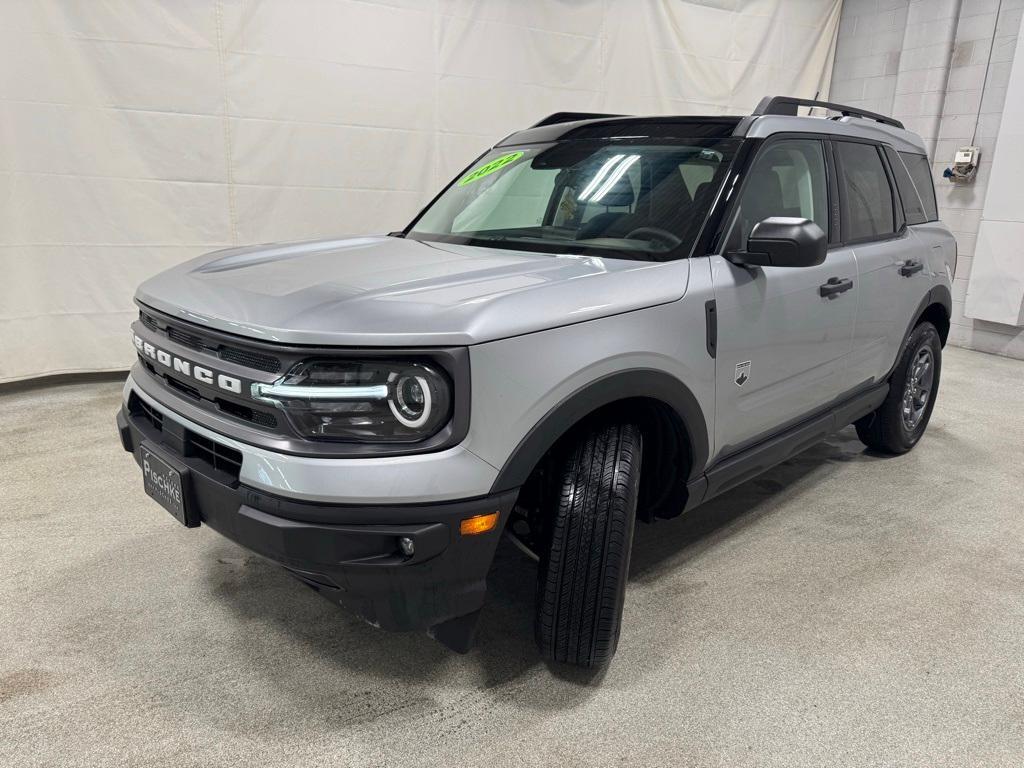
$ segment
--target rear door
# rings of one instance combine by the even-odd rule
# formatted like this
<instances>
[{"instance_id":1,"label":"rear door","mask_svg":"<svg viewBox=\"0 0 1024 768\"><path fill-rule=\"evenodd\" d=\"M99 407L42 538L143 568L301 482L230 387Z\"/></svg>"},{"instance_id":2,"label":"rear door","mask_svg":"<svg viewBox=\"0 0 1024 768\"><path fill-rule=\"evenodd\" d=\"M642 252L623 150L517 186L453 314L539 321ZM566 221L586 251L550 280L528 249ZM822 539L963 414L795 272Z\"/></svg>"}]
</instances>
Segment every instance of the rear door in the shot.
<instances>
[{"instance_id":1,"label":"rear door","mask_svg":"<svg viewBox=\"0 0 1024 768\"><path fill-rule=\"evenodd\" d=\"M957 258L956 242L947 227L938 220L935 192L931 176L931 167L926 155L912 152L897 152L890 147L885 147L885 153L891 167L908 226L924 247L929 259L919 276L924 277L929 275L940 280L944 277L952 284L955 274ZM918 283L924 282L919 278Z\"/></svg>"},{"instance_id":2,"label":"rear door","mask_svg":"<svg viewBox=\"0 0 1024 768\"><path fill-rule=\"evenodd\" d=\"M842 392L842 372L851 345L857 297L855 264L851 249L831 248L822 265L801 268L737 266L719 254L711 257L717 311L718 341L716 364L716 456L723 456L797 421L832 402ZM743 250L753 225L770 216L797 216L814 221L827 233L838 228L830 205L829 162L824 141L816 136L786 136L766 140L747 172L721 251ZM821 287L831 282L848 288L827 298L821 295Z\"/></svg>"},{"instance_id":3,"label":"rear door","mask_svg":"<svg viewBox=\"0 0 1024 768\"><path fill-rule=\"evenodd\" d=\"M896 186L896 179L881 145L871 142L836 138L833 142L839 182L839 195L842 214L842 236L845 246L851 247L856 261L860 289L853 345L846 372L847 388L854 389L884 379L894 363L908 325L930 283L927 248L909 228ZM916 220L921 205L918 199L909 209Z\"/></svg>"}]
</instances>

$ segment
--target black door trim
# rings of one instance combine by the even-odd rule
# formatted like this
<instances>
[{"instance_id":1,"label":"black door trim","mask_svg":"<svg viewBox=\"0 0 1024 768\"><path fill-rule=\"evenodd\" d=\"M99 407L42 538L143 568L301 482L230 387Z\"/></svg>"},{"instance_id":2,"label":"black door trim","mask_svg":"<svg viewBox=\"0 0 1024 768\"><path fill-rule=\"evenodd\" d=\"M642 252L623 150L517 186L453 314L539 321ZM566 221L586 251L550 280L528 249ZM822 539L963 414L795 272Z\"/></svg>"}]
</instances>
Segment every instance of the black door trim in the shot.
<instances>
[{"instance_id":1,"label":"black door trim","mask_svg":"<svg viewBox=\"0 0 1024 768\"><path fill-rule=\"evenodd\" d=\"M823 411L735 453L718 460L705 472L701 482L692 481L687 510L736 486L797 454L842 428L873 411L882 403L889 391L889 383L885 381L846 398ZM692 492L705 484L703 495Z\"/></svg>"},{"instance_id":2,"label":"black door trim","mask_svg":"<svg viewBox=\"0 0 1024 768\"><path fill-rule=\"evenodd\" d=\"M716 300L712 299L705 302L706 330L706 348L708 353L711 358L716 358L717 352L717 309Z\"/></svg>"}]
</instances>

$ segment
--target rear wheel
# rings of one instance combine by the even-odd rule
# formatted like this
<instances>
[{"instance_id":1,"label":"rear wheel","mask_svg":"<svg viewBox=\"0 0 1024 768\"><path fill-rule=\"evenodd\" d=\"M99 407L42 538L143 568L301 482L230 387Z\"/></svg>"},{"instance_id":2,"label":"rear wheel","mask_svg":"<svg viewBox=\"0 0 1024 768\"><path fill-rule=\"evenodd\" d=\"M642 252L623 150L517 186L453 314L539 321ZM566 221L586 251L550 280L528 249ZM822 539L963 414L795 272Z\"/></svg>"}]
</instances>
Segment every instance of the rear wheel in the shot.
<instances>
[{"instance_id":1,"label":"rear wheel","mask_svg":"<svg viewBox=\"0 0 1024 768\"><path fill-rule=\"evenodd\" d=\"M911 333L902 355L890 379L890 391L878 409L855 423L858 436L869 448L892 454L905 453L914 447L924 433L931 415L938 389L941 369L941 342L936 328L930 322L921 322Z\"/></svg>"},{"instance_id":2,"label":"rear wheel","mask_svg":"<svg viewBox=\"0 0 1024 768\"><path fill-rule=\"evenodd\" d=\"M536 639L545 658L584 667L601 667L613 657L618 641L637 504L642 450L640 429L634 424L606 424L589 431L574 445L564 461L549 519L549 530L541 552L536 613Z\"/></svg>"}]
</instances>

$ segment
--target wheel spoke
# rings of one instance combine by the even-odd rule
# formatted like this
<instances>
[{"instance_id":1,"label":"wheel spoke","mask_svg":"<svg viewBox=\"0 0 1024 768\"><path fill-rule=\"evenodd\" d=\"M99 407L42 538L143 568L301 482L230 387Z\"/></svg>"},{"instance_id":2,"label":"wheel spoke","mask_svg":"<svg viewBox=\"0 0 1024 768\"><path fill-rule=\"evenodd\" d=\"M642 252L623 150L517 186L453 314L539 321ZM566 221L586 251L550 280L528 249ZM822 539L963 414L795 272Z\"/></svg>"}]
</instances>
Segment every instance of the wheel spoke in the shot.
<instances>
[{"instance_id":1,"label":"wheel spoke","mask_svg":"<svg viewBox=\"0 0 1024 768\"><path fill-rule=\"evenodd\" d=\"M928 347L923 346L916 353L908 370L901 406L903 421L907 429L912 431L916 429L923 418L929 399L934 377L933 358L931 351Z\"/></svg>"}]
</instances>

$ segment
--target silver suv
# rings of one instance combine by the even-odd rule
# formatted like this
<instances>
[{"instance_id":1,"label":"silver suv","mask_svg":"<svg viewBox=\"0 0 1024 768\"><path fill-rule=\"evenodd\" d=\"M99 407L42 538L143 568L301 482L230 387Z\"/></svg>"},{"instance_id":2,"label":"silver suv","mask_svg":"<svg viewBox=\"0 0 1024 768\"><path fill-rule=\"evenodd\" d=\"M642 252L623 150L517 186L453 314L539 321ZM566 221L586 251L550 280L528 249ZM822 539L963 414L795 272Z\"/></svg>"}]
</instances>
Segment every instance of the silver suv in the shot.
<instances>
[{"instance_id":1,"label":"silver suv","mask_svg":"<svg viewBox=\"0 0 1024 768\"><path fill-rule=\"evenodd\" d=\"M871 450L905 453L922 437L935 402L950 313L956 242L939 220L924 144L894 119L838 105L774 96L746 117L640 117L559 113L510 136L472 163L403 230L384 235L230 249L204 256L153 277L138 289L133 339L139 358L127 381L118 421L122 443L142 468L145 490L187 527L205 525L282 566L316 591L386 630L424 630L461 652L471 644L498 538L504 533L539 561L535 630L540 649L548 659L586 666L604 665L616 650L635 519L673 518L852 423ZM797 116L797 106L823 106L840 114L833 118Z\"/></svg>"}]
</instances>

